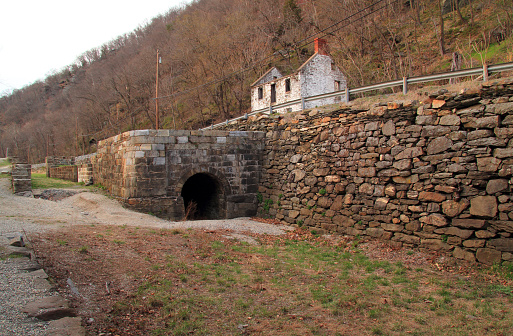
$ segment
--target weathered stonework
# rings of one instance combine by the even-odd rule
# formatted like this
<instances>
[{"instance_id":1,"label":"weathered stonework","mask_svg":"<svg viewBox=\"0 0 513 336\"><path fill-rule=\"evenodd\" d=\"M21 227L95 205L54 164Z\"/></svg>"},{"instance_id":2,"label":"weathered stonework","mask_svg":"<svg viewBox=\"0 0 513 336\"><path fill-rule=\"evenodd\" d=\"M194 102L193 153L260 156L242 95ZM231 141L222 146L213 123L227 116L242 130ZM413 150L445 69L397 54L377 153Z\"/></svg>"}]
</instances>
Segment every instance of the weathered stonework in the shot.
<instances>
[{"instance_id":1,"label":"weathered stonework","mask_svg":"<svg viewBox=\"0 0 513 336\"><path fill-rule=\"evenodd\" d=\"M66 166L52 167L49 169L51 177L54 178L66 180L74 182L79 182L78 177L78 166L74 165L70 165Z\"/></svg>"},{"instance_id":2,"label":"weathered stonework","mask_svg":"<svg viewBox=\"0 0 513 336\"><path fill-rule=\"evenodd\" d=\"M32 190L31 181L31 164L18 163L14 162L12 164L11 176L12 188L14 194L23 194L27 193L31 194Z\"/></svg>"},{"instance_id":3,"label":"weathered stonework","mask_svg":"<svg viewBox=\"0 0 513 336\"><path fill-rule=\"evenodd\" d=\"M46 157L45 161L46 171L46 176L48 177L57 178L61 178L60 176L56 176L52 175L52 172L57 172L55 173L60 174L60 172L53 169L62 166L71 166L75 165L75 157L64 157L48 156L50 157Z\"/></svg>"},{"instance_id":4,"label":"weathered stonework","mask_svg":"<svg viewBox=\"0 0 513 336\"><path fill-rule=\"evenodd\" d=\"M513 198L510 192L513 181L513 80L506 79L496 82L484 83L479 90L471 90L461 93L449 93L445 90L434 93L422 104L388 104L366 109L343 108L337 111L323 112L317 109L277 116L255 116L228 124L223 129L266 132L263 179L259 189L263 199L258 211L288 223L306 225L319 231L332 231L352 235L364 235L392 241L396 244L452 252L456 258L490 264L501 261L510 262L513 246Z\"/></svg>"},{"instance_id":5,"label":"weathered stonework","mask_svg":"<svg viewBox=\"0 0 513 336\"><path fill-rule=\"evenodd\" d=\"M121 199L127 206L146 212L151 212L162 217L178 220L183 219L191 202L197 205L195 219L230 218L255 215L257 208L257 194L260 177L265 134L260 132L211 131L138 130L124 133L99 142L97 154L91 159L94 182L105 186L112 195Z\"/></svg>"},{"instance_id":6,"label":"weathered stonework","mask_svg":"<svg viewBox=\"0 0 513 336\"><path fill-rule=\"evenodd\" d=\"M91 163L86 163L79 165L77 168L77 182L82 183L89 184L93 182L94 181L93 176L93 167Z\"/></svg>"}]
</instances>

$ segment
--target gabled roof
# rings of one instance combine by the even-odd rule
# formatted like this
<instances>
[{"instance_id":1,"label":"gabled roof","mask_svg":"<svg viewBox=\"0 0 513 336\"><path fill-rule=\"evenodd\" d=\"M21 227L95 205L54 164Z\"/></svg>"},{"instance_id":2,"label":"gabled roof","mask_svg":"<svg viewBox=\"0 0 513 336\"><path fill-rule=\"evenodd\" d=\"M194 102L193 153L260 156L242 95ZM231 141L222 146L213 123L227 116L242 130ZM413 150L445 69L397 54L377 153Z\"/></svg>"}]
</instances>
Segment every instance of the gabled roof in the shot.
<instances>
[{"instance_id":1,"label":"gabled roof","mask_svg":"<svg viewBox=\"0 0 513 336\"><path fill-rule=\"evenodd\" d=\"M289 77L300 72L306 65L312 61L315 57L319 55L326 56L331 58L331 57L327 55L323 55L318 53L315 53L306 61L294 72L287 76L285 77ZM273 70L276 69L280 75L279 79L280 78L283 77L279 71L276 67L273 67L267 71L252 84L251 83L251 87L266 83L266 82L259 83L266 76Z\"/></svg>"},{"instance_id":2,"label":"gabled roof","mask_svg":"<svg viewBox=\"0 0 513 336\"><path fill-rule=\"evenodd\" d=\"M267 71L261 76L252 84L251 83L251 87L262 84L264 83L259 83L261 80L271 72L274 70L276 70L278 73L281 79L283 76L276 67L273 67Z\"/></svg>"},{"instance_id":3,"label":"gabled roof","mask_svg":"<svg viewBox=\"0 0 513 336\"><path fill-rule=\"evenodd\" d=\"M316 53L314 53L311 57L300 66L296 71L297 72L301 71L305 66L313 60L316 56L320 55L332 58L329 56Z\"/></svg>"}]
</instances>

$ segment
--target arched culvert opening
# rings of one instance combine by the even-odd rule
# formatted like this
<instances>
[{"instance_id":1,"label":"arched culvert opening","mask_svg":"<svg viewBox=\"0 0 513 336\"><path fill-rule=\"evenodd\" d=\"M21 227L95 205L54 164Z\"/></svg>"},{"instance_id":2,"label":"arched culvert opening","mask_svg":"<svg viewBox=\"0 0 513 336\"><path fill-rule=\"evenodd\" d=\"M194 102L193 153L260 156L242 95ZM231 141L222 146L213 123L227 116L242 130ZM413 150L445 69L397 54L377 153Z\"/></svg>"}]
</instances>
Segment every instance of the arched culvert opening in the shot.
<instances>
[{"instance_id":1,"label":"arched culvert opening","mask_svg":"<svg viewBox=\"0 0 513 336\"><path fill-rule=\"evenodd\" d=\"M225 197L223 189L218 179L209 174L203 173L199 173L192 176L184 183L181 194L184 200L185 217L190 220L220 219L225 217Z\"/></svg>"}]
</instances>

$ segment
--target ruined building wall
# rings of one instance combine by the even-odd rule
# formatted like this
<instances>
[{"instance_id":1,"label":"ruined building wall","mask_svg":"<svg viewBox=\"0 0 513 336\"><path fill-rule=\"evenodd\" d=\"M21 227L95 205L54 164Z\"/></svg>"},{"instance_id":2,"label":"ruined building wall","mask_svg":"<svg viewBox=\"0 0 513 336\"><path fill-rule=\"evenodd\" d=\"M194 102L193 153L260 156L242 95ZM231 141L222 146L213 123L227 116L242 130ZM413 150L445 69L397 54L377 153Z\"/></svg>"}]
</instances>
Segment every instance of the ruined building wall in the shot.
<instances>
[{"instance_id":1,"label":"ruined building wall","mask_svg":"<svg viewBox=\"0 0 513 336\"><path fill-rule=\"evenodd\" d=\"M11 180L12 190L14 194L18 194L19 195L33 192L32 191L31 178L31 165L29 164L12 162Z\"/></svg>"},{"instance_id":2,"label":"ruined building wall","mask_svg":"<svg viewBox=\"0 0 513 336\"><path fill-rule=\"evenodd\" d=\"M49 177L56 178L60 178L62 177L52 175L52 171L56 170L52 169L60 166L71 166L75 164L75 157L68 157L60 156L62 157L54 156L48 156L45 160L46 172L46 176Z\"/></svg>"},{"instance_id":3,"label":"ruined building wall","mask_svg":"<svg viewBox=\"0 0 513 336\"><path fill-rule=\"evenodd\" d=\"M393 245L416 246L432 250L448 251L457 258L489 264L502 261L513 261L513 198L511 194L513 166L513 80L503 80L497 83L484 83L482 88L458 94L441 91L431 95L429 100L421 104L390 104L369 109L346 109L325 113L315 110L270 117L266 115L228 124L225 129L266 132L266 142L263 178L259 191L261 195L260 212L287 222L307 226L320 232L329 231L352 235L362 235L387 240Z\"/></svg>"},{"instance_id":4,"label":"ruined building wall","mask_svg":"<svg viewBox=\"0 0 513 336\"><path fill-rule=\"evenodd\" d=\"M66 165L68 166L50 167L50 177L54 178L66 180L74 182L79 182L78 177L78 166L74 165Z\"/></svg>"}]
</instances>

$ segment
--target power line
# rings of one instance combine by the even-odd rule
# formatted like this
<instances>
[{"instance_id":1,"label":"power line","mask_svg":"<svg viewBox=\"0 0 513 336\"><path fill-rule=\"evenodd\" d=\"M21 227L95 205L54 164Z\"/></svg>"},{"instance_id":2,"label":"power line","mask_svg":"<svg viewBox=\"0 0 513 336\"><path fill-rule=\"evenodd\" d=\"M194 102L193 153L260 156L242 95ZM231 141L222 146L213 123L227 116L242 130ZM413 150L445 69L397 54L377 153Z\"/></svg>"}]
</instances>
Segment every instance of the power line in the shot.
<instances>
[{"instance_id":1,"label":"power line","mask_svg":"<svg viewBox=\"0 0 513 336\"><path fill-rule=\"evenodd\" d=\"M173 97L191 92L206 86L208 86L222 82L231 77L237 74L246 72L255 68L261 63L276 56L282 52L288 52L290 48L286 49L281 49L255 62L251 65L233 72L219 79L214 80L189 89L164 96L153 98L154 100ZM297 47L300 43L318 35L338 25L343 22L348 20L374 6L386 0L378 0L378 1L362 9L327 27L314 34L295 42L291 48ZM330 35L339 30L348 26L353 23L362 19L399 1L400 0L394 0L389 2L379 8L372 11L362 16L351 22L351 21L344 25L330 32L320 36L323 37ZM302 48L314 42L313 40L298 47Z\"/></svg>"},{"instance_id":2,"label":"power line","mask_svg":"<svg viewBox=\"0 0 513 336\"><path fill-rule=\"evenodd\" d=\"M333 27L338 25L343 22L348 20L355 16L380 3L387 0L380 0L376 2L354 13L335 23L319 31L318 32L300 40L295 43L296 45L313 37L320 34ZM395 0L391 3L387 4L384 6L379 9L381 9L389 5L398 1L399 0ZM347 26L347 25L346 25L336 30L338 30ZM323 37L328 35L328 34L321 36ZM350 24L352 23L350 22L349 21L348 25ZM374 13L374 11L370 13L368 14ZM360 20L362 18L360 18L356 20Z\"/></svg>"},{"instance_id":3,"label":"power line","mask_svg":"<svg viewBox=\"0 0 513 336\"><path fill-rule=\"evenodd\" d=\"M394 1L387 3L380 7L358 18L352 22L350 22L321 36L321 37L325 37L326 36L331 35L335 32L352 24L356 22L357 21L361 20L368 16L381 10L399 1L400 0L394 0ZM319 32L324 32L330 28L331 28L346 20L347 19L344 19L324 29ZM380 2L384 1L385 0L380 0L380 1L369 6L364 9L367 9L371 7L372 7ZM312 43L312 41L300 46L300 48L301 48L306 46ZM362 12L363 11L359 11L359 12L352 15L350 16L353 16ZM309 37L310 38L314 36L318 34L314 34ZM304 41L308 39L309 38L306 38L301 41Z\"/></svg>"}]
</instances>

